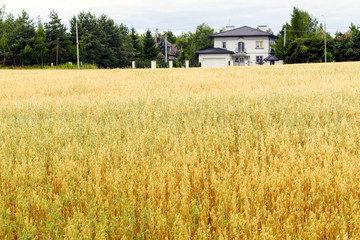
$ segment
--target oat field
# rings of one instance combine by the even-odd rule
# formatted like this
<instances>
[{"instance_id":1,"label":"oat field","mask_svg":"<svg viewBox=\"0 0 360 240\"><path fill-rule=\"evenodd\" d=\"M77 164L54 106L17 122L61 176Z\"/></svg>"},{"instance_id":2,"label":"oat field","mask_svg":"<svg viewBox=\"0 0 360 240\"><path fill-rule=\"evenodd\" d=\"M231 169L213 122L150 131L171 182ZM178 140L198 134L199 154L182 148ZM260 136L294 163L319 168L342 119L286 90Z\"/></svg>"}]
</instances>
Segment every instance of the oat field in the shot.
<instances>
[{"instance_id":1,"label":"oat field","mask_svg":"<svg viewBox=\"0 0 360 240\"><path fill-rule=\"evenodd\" d=\"M336 63L285 66L237 67L207 69L125 70L0 70L0 239L360 239L360 63Z\"/></svg>"}]
</instances>

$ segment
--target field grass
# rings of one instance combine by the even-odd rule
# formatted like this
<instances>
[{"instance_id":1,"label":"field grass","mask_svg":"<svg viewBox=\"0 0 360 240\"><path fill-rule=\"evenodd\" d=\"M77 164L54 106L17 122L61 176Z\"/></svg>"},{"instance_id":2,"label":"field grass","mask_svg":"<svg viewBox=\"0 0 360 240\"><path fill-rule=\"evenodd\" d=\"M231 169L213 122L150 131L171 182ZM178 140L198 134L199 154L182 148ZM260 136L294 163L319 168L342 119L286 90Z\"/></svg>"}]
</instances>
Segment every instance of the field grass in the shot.
<instances>
[{"instance_id":1,"label":"field grass","mask_svg":"<svg viewBox=\"0 0 360 240\"><path fill-rule=\"evenodd\" d=\"M0 70L0 239L8 239L337 239L360 239L360 63L323 64L206 69L134 70Z\"/></svg>"}]
</instances>

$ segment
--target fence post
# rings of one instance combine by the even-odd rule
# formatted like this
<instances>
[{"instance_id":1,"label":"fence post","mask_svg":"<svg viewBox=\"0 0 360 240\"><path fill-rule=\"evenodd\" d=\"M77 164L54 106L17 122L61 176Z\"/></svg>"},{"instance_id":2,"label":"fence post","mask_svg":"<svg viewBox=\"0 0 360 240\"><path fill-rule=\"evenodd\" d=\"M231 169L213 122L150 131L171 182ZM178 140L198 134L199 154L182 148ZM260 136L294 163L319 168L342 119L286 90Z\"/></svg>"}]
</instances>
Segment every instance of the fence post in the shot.
<instances>
[{"instance_id":1,"label":"fence post","mask_svg":"<svg viewBox=\"0 0 360 240\"><path fill-rule=\"evenodd\" d=\"M185 63L185 67L188 68L189 68L189 60L186 60Z\"/></svg>"},{"instance_id":2,"label":"fence post","mask_svg":"<svg viewBox=\"0 0 360 240\"><path fill-rule=\"evenodd\" d=\"M151 67L152 69L156 69L156 61L151 61Z\"/></svg>"},{"instance_id":3,"label":"fence post","mask_svg":"<svg viewBox=\"0 0 360 240\"><path fill-rule=\"evenodd\" d=\"M169 61L169 68L173 68L173 61Z\"/></svg>"},{"instance_id":4,"label":"fence post","mask_svg":"<svg viewBox=\"0 0 360 240\"><path fill-rule=\"evenodd\" d=\"M132 61L132 69L135 69L136 68L135 61Z\"/></svg>"}]
</instances>

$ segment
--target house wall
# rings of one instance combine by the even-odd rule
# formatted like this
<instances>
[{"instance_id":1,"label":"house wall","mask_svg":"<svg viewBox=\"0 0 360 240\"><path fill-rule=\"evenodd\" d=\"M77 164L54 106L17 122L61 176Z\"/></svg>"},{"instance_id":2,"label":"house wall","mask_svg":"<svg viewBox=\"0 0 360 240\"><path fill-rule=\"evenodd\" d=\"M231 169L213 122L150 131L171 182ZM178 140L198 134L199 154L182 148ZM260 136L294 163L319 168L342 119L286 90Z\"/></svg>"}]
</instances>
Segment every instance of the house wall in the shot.
<instances>
[{"instance_id":1,"label":"house wall","mask_svg":"<svg viewBox=\"0 0 360 240\"><path fill-rule=\"evenodd\" d=\"M246 54L250 57L249 62L250 65L255 65L256 63L256 56L263 56L263 59L270 55L270 51L271 53L271 48L270 44L275 42L272 38L266 37L237 37L235 38L214 38L214 48L222 48L223 44L221 43L226 42L226 49L232 51L236 52L236 50L238 47L238 42L244 42ZM263 48L256 48L256 41L263 41Z\"/></svg>"}]
</instances>

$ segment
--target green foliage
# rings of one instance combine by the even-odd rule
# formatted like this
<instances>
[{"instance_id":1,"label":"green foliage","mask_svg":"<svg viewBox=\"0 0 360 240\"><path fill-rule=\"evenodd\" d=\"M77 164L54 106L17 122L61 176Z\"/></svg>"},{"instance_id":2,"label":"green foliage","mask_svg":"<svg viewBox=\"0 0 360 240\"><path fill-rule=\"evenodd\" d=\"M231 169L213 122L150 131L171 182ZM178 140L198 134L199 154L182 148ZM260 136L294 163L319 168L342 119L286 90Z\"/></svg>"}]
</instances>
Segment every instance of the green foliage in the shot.
<instances>
[{"instance_id":1,"label":"green foliage","mask_svg":"<svg viewBox=\"0 0 360 240\"><path fill-rule=\"evenodd\" d=\"M169 45L167 45L165 44L165 40L164 37L161 37L159 42L158 43L158 47L160 51L160 52L164 57L165 55L166 50L165 52L166 49L166 46L167 46L168 53L170 49Z\"/></svg>"},{"instance_id":2,"label":"green foliage","mask_svg":"<svg viewBox=\"0 0 360 240\"><path fill-rule=\"evenodd\" d=\"M324 30L318 26L318 20L310 15L310 14L295 7L294 7L290 23L284 24L282 30L279 35L279 38L275 46L275 54L278 58L283 59L285 63L305 63L320 62L324 61ZM286 43L284 47L285 30L286 28Z\"/></svg>"},{"instance_id":3,"label":"green foliage","mask_svg":"<svg viewBox=\"0 0 360 240\"><path fill-rule=\"evenodd\" d=\"M195 65L197 62L197 57L196 52L204 49L213 47L213 39L209 38L210 35L214 34L214 29L210 28L207 24L204 23L196 27L196 33L187 32L189 33L184 33L176 39L176 44L177 48L182 50L179 55L178 60L185 63L185 60L189 60L191 65Z\"/></svg>"},{"instance_id":4,"label":"green foliage","mask_svg":"<svg viewBox=\"0 0 360 240\"><path fill-rule=\"evenodd\" d=\"M334 57L335 57L337 61L359 61L360 59L360 27L352 24L351 25L348 32L344 33L336 33L336 35L333 41L332 46L334 50Z\"/></svg>"},{"instance_id":5,"label":"green foliage","mask_svg":"<svg viewBox=\"0 0 360 240\"><path fill-rule=\"evenodd\" d=\"M135 40L138 44L134 48L132 39L128 28L124 25L118 25L104 14L97 17L93 14L89 13L81 12L78 16L71 19L69 33L56 12L52 10L49 15L50 20L43 25L39 19L36 30L34 22L30 18L27 12L23 11L22 14L15 19L12 14L6 14L5 7L0 7L0 66L22 66L37 65L46 66L56 62L57 44L59 40L59 64L69 62L77 62L76 45L75 22L78 18L79 32L80 60L88 65L93 64L102 68L125 67L129 65L134 57L140 57L142 48L139 39ZM133 28L132 35L139 37Z\"/></svg>"},{"instance_id":6,"label":"green foliage","mask_svg":"<svg viewBox=\"0 0 360 240\"><path fill-rule=\"evenodd\" d=\"M132 53L132 60L140 58L142 54L143 50L143 46L139 36L136 32L134 28L131 28L130 33L130 39L133 50Z\"/></svg>"},{"instance_id":7,"label":"green foliage","mask_svg":"<svg viewBox=\"0 0 360 240\"><path fill-rule=\"evenodd\" d=\"M318 20L305 11L303 11L295 7L294 6L291 20L291 24L289 30L291 31L289 35L291 39L292 38L298 38L311 33L311 32L315 32L318 26Z\"/></svg>"},{"instance_id":8,"label":"green foliage","mask_svg":"<svg viewBox=\"0 0 360 240\"><path fill-rule=\"evenodd\" d=\"M79 21L78 22L80 57L81 61L93 64L98 64L100 67L105 68L124 67L129 65L132 52L132 47L128 28L124 25L117 26L114 21L103 14L98 17L90 13L81 12L77 17L73 17L71 21L71 39L74 45L76 44L75 21Z\"/></svg>"},{"instance_id":9,"label":"green foliage","mask_svg":"<svg viewBox=\"0 0 360 240\"><path fill-rule=\"evenodd\" d=\"M167 36L167 40L172 44L175 44L176 42L177 37L176 37L172 31L166 31L162 34Z\"/></svg>"},{"instance_id":10,"label":"green foliage","mask_svg":"<svg viewBox=\"0 0 360 240\"><path fill-rule=\"evenodd\" d=\"M143 58L147 60L154 60L157 56L159 52L159 49L156 47L154 38L153 37L150 30L147 30L144 37L143 44L144 48L143 53Z\"/></svg>"},{"instance_id":11,"label":"green foliage","mask_svg":"<svg viewBox=\"0 0 360 240\"><path fill-rule=\"evenodd\" d=\"M176 42L177 37L176 36L172 31L168 30L169 31L165 31L162 33L156 33L159 35L157 36L163 39L164 39L166 34L167 37L168 42L172 43L170 44L175 44Z\"/></svg>"},{"instance_id":12,"label":"green foliage","mask_svg":"<svg viewBox=\"0 0 360 240\"><path fill-rule=\"evenodd\" d=\"M1 6L3 7L0 7L0 31L1 35L0 36L0 64L5 65L6 65L6 61L9 56L10 52L9 42L8 33L8 26L7 21L5 18L6 15L5 10L5 6Z\"/></svg>"},{"instance_id":13,"label":"green foliage","mask_svg":"<svg viewBox=\"0 0 360 240\"><path fill-rule=\"evenodd\" d=\"M33 19L32 21L26 11L22 11L22 12L15 21L12 27L11 36L9 37L10 49L13 54L12 56L14 65L35 64L33 53L35 52L31 50L34 43L35 35L35 29Z\"/></svg>"},{"instance_id":14,"label":"green foliage","mask_svg":"<svg viewBox=\"0 0 360 240\"><path fill-rule=\"evenodd\" d=\"M323 62L325 61L325 31L323 26L318 24L318 20L306 12L294 7L290 24L288 23L284 24L278 36L278 40L275 46L275 54L278 58L283 59L287 63L300 63ZM334 38L326 32L327 48L327 62L338 61L360 61L360 28L352 23L348 32L344 33L337 32ZM284 48L284 44L285 28L287 32L286 37L286 43Z\"/></svg>"},{"instance_id":15,"label":"green foliage","mask_svg":"<svg viewBox=\"0 0 360 240\"><path fill-rule=\"evenodd\" d=\"M8 69L24 69L28 70L33 69L77 69L77 64L75 63L69 62L65 62L67 63L59 64L58 67L54 66L46 65L42 65L36 64L32 65L14 66L3 66L3 68ZM95 64L85 64L81 62L80 65L80 69L98 69L99 67Z\"/></svg>"},{"instance_id":16,"label":"green foliage","mask_svg":"<svg viewBox=\"0 0 360 240\"><path fill-rule=\"evenodd\" d=\"M41 66L43 66L44 62L44 58L48 53L49 52L48 45L46 41L46 33L40 20L39 20L38 24L38 28L36 32L35 41L35 48L37 60L39 57L40 59Z\"/></svg>"},{"instance_id":17,"label":"green foliage","mask_svg":"<svg viewBox=\"0 0 360 240\"><path fill-rule=\"evenodd\" d=\"M71 44L70 39L69 41L69 36L66 31L66 27L61 22L61 20L58 15L54 10L52 10L49 15L50 20L49 22L45 24L46 37L48 45L49 51L49 55L48 55L50 63L51 62L56 62L57 47L57 43L59 40L59 47L58 51L59 59L59 63L68 61L69 59L66 58L66 53L67 45Z\"/></svg>"},{"instance_id":18,"label":"green foliage","mask_svg":"<svg viewBox=\"0 0 360 240\"><path fill-rule=\"evenodd\" d=\"M8 66L49 65L56 62L57 43L59 39L59 63L76 62L77 57L76 48L75 21L78 20L80 61L90 64L95 64L101 68L128 67L133 60L141 61L158 59L159 53L165 54L165 44L163 40L159 42L157 47L149 29L144 35L139 35L134 28L130 29L122 24L118 25L111 19L107 15L103 14L98 17L94 14L87 12L81 12L70 20L70 27L68 31L57 14L53 9L49 15L49 22L42 24L39 18L36 28L34 22L26 11L22 11L16 18L10 13L5 13L5 6L1 6L0 11L0 66ZM289 23L284 24L278 36L278 40L275 46L275 55L287 63L325 62L324 36L325 32L323 26L318 24L318 20L307 12L294 7ZM169 42L175 45L179 51L174 66L184 66L185 60L189 60L192 67L198 63L196 52L200 50L213 47L213 40L208 36L214 33L214 29L203 23L197 27L195 32L184 33L177 37L172 31L166 31L157 35L161 39L166 35ZM337 32L334 38L326 32L327 46L327 61L360 61L360 27L351 23L349 31L342 33ZM285 47L284 42L285 28L287 32Z\"/></svg>"}]
</instances>

